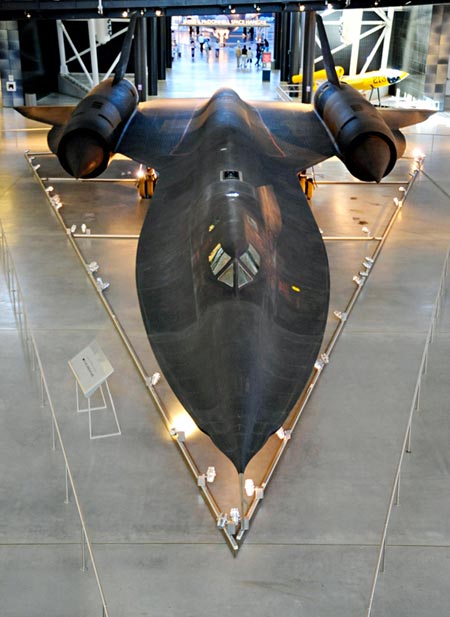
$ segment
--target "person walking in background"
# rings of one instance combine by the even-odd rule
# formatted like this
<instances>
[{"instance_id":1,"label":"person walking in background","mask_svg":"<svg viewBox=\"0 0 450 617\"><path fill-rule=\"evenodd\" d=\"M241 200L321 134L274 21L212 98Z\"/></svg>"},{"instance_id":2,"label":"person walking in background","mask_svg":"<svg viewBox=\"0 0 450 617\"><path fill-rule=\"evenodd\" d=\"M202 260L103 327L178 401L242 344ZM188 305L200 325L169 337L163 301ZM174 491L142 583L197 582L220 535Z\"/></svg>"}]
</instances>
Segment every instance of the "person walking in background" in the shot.
<instances>
[{"instance_id":1,"label":"person walking in background","mask_svg":"<svg viewBox=\"0 0 450 617\"><path fill-rule=\"evenodd\" d=\"M261 61L263 49L263 44L260 42L258 42L256 46L256 61L255 66L259 68L261 64Z\"/></svg>"},{"instance_id":2,"label":"person walking in background","mask_svg":"<svg viewBox=\"0 0 450 617\"><path fill-rule=\"evenodd\" d=\"M191 57L193 61L195 58L195 42L194 38L192 38L190 43L191 45Z\"/></svg>"},{"instance_id":3,"label":"person walking in background","mask_svg":"<svg viewBox=\"0 0 450 617\"><path fill-rule=\"evenodd\" d=\"M253 58L253 52L250 46L249 47L247 51L247 59L246 61L247 65L250 69L252 68Z\"/></svg>"},{"instance_id":4,"label":"person walking in background","mask_svg":"<svg viewBox=\"0 0 450 617\"><path fill-rule=\"evenodd\" d=\"M239 69L241 65L242 48L241 47L240 41L238 41L237 44L235 51L236 56L237 68Z\"/></svg>"},{"instance_id":5,"label":"person walking in background","mask_svg":"<svg viewBox=\"0 0 450 617\"><path fill-rule=\"evenodd\" d=\"M246 68L247 56L248 50L245 44L244 43L241 54L241 66L244 68Z\"/></svg>"}]
</instances>

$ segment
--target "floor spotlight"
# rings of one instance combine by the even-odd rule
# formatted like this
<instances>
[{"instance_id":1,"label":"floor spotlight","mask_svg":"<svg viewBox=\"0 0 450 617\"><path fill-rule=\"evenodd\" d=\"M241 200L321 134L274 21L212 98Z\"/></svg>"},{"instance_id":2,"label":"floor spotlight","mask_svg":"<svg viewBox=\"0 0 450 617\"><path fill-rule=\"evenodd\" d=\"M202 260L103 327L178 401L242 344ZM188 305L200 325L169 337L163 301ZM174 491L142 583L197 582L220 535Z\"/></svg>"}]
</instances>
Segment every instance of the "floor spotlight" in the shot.
<instances>
[{"instance_id":1,"label":"floor spotlight","mask_svg":"<svg viewBox=\"0 0 450 617\"><path fill-rule=\"evenodd\" d=\"M152 374L150 382L153 387L157 385L159 382L161 378L161 374L158 372L156 372Z\"/></svg>"},{"instance_id":2,"label":"floor spotlight","mask_svg":"<svg viewBox=\"0 0 450 617\"><path fill-rule=\"evenodd\" d=\"M221 529L224 529L227 524L227 517L226 513L221 513L218 518L217 521L217 527Z\"/></svg>"},{"instance_id":3,"label":"floor spotlight","mask_svg":"<svg viewBox=\"0 0 450 617\"><path fill-rule=\"evenodd\" d=\"M214 482L214 480L217 474L214 466L209 466L207 469L206 476L207 482L210 483Z\"/></svg>"},{"instance_id":4,"label":"floor spotlight","mask_svg":"<svg viewBox=\"0 0 450 617\"><path fill-rule=\"evenodd\" d=\"M179 431L174 427L173 426L170 430L170 434L180 442L184 442L185 440L185 432L183 431Z\"/></svg>"},{"instance_id":5,"label":"floor spotlight","mask_svg":"<svg viewBox=\"0 0 450 617\"><path fill-rule=\"evenodd\" d=\"M230 509L230 517L233 523L236 525L239 523L241 517L240 514L239 509L236 507L234 507Z\"/></svg>"},{"instance_id":6,"label":"floor spotlight","mask_svg":"<svg viewBox=\"0 0 450 617\"><path fill-rule=\"evenodd\" d=\"M248 497L252 497L254 495L255 491L255 487L254 482L251 478L247 478L244 483L244 486L245 492Z\"/></svg>"},{"instance_id":7,"label":"floor spotlight","mask_svg":"<svg viewBox=\"0 0 450 617\"><path fill-rule=\"evenodd\" d=\"M96 282L98 290L102 292L106 290L110 285L110 283L105 281L103 281L101 277L97 277L96 280Z\"/></svg>"},{"instance_id":8,"label":"floor spotlight","mask_svg":"<svg viewBox=\"0 0 450 617\"><path fill-rule=\"evenodd\" d=\"M342 311L336 310L335 310L333 314L339 319L344 322L345 321L347 320L347 313Z\"/></svg>"}]
</instances>

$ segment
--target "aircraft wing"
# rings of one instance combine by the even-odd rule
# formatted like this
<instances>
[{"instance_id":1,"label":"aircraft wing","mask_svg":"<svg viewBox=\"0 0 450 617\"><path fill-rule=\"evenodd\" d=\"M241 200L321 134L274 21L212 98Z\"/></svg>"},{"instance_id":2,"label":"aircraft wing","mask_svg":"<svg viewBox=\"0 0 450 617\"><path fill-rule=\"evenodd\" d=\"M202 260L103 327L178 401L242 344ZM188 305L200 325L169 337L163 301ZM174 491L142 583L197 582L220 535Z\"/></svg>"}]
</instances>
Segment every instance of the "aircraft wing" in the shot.
<instances>
[{"instance_id":1,"label":"aircraft wing","mask_svg":"<svg viewBox=\"0 0 450 617\"><path fill-rule=\"evenodd\" d=\"M312 105L292 102L288 103L280 101L272 102L259 102L251 103L259 113L264 123L279 147L289 156L293 157L299 170L308 168L338 153L333 140Z\"/></svg>"},{"instance_id":2,"label":"aircraft wing","mask_svg":"<svg viewBox=\"0 0 450 617\"><path fill-rule=\"evenodd\" d=\"M61 126L66 124L70 118L76 106L17 106L15 109L24 116L30 119L34 120L54 126Z\"/></svg>"},{"instance_id":3,"label":"aircraft wing","mask_svg":"<svg viewBox=\"0 0 450 617\"><path fill-rule=\"evenodd\" d=\"M117 147L117 151L141 163L157 167L165 164L171 157L186 155L186 150L183 146L189 133L195 131L196 120L202 112L205 99L157 99L141 104L134 115ZM308 168L327 158L336 154L336 149L323 124L311 106L298 103L272 102L258 102L250 103L260 116L267 129L267 143L271 144L275 156L292 159L292 164L299 170Z\"/></svg>"},{"instance_id":4,"label":"aircraft wing","mask_svg":"<svg viewBox=\"0 0 450 617\"><path fill-rule=\"evenodd\" d=\"M435 110L407 109L377 108L377 110L382 116L384 120L391 130L396 130L422 122L435 113Z\"/></svg>"}]
</instances>

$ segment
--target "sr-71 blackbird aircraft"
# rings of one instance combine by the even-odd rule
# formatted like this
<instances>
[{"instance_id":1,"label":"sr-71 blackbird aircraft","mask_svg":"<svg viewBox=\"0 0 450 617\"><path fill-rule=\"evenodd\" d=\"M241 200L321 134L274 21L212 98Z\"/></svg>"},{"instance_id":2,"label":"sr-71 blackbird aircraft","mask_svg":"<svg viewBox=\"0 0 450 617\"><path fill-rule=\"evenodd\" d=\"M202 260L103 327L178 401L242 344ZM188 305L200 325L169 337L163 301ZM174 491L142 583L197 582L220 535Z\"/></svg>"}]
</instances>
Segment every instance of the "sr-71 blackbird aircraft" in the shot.
<instances>
[{"instance_id":1,"label":"sr-71 blackbird aircraft","mask_svg":"<svg viewBox=\"0 0 450 617\"><path fill-rule=\"evenodd\" d=\"M137 254L136 279L141 311L151 346L170 386L200 428L232 462L240 475L272 433L281 427L309 379L321 345L327 317L329 294L329 271L325 247L296 174L336 154L357 179L378 182L391 171L406 147L400 128L425 120L431 112L383 109L378 111L352 87L339 83L320 16L316 17L329 79L317 90L313 105L281 102L244 102L233 90L221 89L208 100L153 100L138 105L136 88L124 78L132 35L131 23L116 76L97 85L74 109L36 107L19 109L25 116L53 124L47 142L65 170L76 178L94 178L105 170L115 151L158 170L159 180L141 232Z\"/></svg>"}]
</instances>

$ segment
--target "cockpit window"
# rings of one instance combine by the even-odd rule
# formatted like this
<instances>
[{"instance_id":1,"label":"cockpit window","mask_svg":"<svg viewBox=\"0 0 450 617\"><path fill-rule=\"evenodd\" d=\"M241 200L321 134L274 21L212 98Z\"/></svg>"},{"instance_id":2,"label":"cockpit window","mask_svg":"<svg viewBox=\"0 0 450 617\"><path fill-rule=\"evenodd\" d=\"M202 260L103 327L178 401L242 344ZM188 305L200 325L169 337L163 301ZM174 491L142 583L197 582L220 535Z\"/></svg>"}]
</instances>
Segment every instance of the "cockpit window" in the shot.
<instances>
[{"instance_id":1,"label":"cockpit window","mask_svg":"<svg viewBox=\"0 0 450 617\"><path fill-rule=\"evenodd\" d=\"M214 247L209 256L210 269L218 281L225 284L230 287L240 289L253 281L259 271L260 261L260 256L256 249L250 244L247 250L238 258L232 259L230 255L226 253L220 243Z\"/></svg>"},{"instance_id":2,"label":"cockpit window","mask_svg":"<svg viewBox=\"0 0 450 617\"><path fill-rule=\"evenodd\" d=\"M222 282L231 287L235 286L234 285L234 264L232 263L218 276L218 280Z\"/></svg>"},{"instance_id":3,"label":"cockpit window","mask_svg":"<svg viewBox=\"0 0 450 617\"><path fill-rule=\"evenodd\" d=\"M250 274L254 276L257 274L259 267L260 261L260 257L258 253L254 247L250 243L248 250L242 254L240 258L241 262L245 265Z\"/></svg>"},{"instance_id":4,"label":"cockpit window","mask_svg":"<svg viewBox=\"0 0 450 617\"><path fill-rule=\"evenodd\" d=\"M237 282L238 288L240 288L251 282L253 278L243 267L240 262L239 264L238 262L237 278Z\"/></svg>"},{"instance_id":5,"label":"cockpit window","mask_svg":"<svg viewBox=\"0 0 450 617\"><path fill-rule=\"evenodd\" d=\"M231 258L223 249L220 243L214 247L209 256L209 260L212 272L215 275L219 274L222 269L227 265Z\"/></svg>"}]
</instances>

